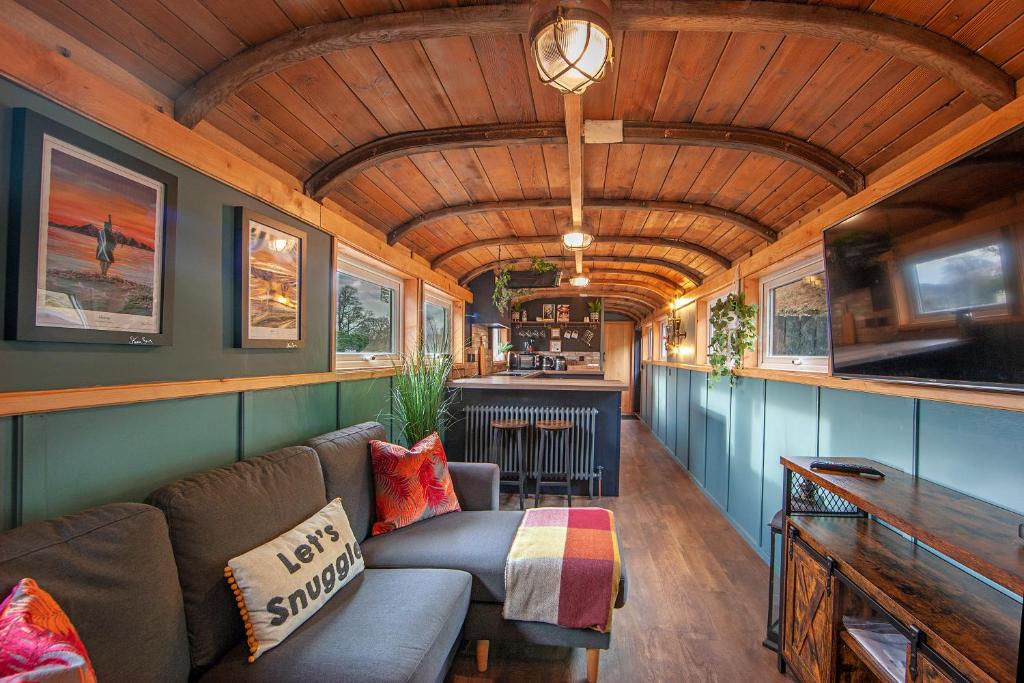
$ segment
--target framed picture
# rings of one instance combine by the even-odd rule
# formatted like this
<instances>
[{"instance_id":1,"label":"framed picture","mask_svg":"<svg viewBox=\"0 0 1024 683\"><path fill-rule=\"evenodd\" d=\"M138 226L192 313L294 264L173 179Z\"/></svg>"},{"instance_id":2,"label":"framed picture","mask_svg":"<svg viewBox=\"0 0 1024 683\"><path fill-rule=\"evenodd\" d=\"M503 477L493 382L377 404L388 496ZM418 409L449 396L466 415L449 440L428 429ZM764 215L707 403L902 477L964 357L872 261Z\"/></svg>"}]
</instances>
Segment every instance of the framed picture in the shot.
<instances>
[{"instance_id":1,"label":"framed picture","mask_svg":"<svg viewBox=\"0 0 1024 683\"><path fill-rule=\"evenodd\" d=\"M306 235L304 231L241 207L236 207L236 226L239 246L238 271L240 281L239 292L239 326L237 336L237 345L244 348L280 348L295 349L303 346L305 339L305 291Z\"/></svg>"},{"instance_id":2,"label":"framed picture","mask_svg":"<svg viewBox=\"0 0 1024 683\"><path fill-rule=\"evenodd\" d=\"M550 330L550 339L556 339L560 338L560 327L552 327Z\"/></svg>"},{"instance_id":3,"label":"framed picture","mask_svg":"<svg viewBox=\"0 0 1024 683\"><path fill-rule=\"evenodd\" d=\"M569 322L570 310L570 304L557 304L557 322Z\"/></svg>"},{"instance_id":4,"label":"framed picture","mask_svg":"<svg viewBox=\"0 0 1024 683\"><path fill-rule=\"evenodd\" d=\"M545 320L555 320L555 304L542 304L542 318Z\"/></svg>"},{"instance_id":5,"label":"framed picture","mask_svg":"<svg viewBox=\"0 0 1024 683\"><path fill-rule=\"evenodd\" d=\"M171 344L174 238L177 177L27 109L14 110L10 243L6 337L34 341L107 343L149 346Z\"/></svg>"},{"instance_id":6,"label":"framed picture","mask_svg":"<svg viewBox=\"0 0 1024 683\"><path fill-rule=\"evenodd\" d=\"M560 353L562 349L561 348L561 340L555 340L550 342L550 346L549 350L554 353Z\"/></svg>"}]
</instances>

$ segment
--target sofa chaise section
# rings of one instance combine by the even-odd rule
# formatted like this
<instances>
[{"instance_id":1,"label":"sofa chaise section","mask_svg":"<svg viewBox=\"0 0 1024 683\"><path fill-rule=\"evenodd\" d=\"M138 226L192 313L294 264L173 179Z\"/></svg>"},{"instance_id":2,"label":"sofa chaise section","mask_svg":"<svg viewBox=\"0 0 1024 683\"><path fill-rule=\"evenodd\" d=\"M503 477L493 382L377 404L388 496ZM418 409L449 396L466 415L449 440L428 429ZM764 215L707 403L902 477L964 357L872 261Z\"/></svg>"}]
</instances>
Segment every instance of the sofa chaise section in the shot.
<instances>
[{"instance_id":1,"label":"sofa chaise section","mask_svg":"<svg viewBox=\"0 0 1024 683\"><path fill-rule=\"evenodd\" d=\"M461 639L461 630L469 603L471 577L460 571L430 569L380 570L370 569L340 591L280 645L248 664L243 626L233 596L224 579L223 569L229 559L273 539L308 518L326 504L324 477L315 451L298 445L177 481L151 494L149 501L165 512L180 579L194 671L204 681L276 681L342 680L363 683L401 681L430 682L442 680Z\"/></svg>"}]
</instances>

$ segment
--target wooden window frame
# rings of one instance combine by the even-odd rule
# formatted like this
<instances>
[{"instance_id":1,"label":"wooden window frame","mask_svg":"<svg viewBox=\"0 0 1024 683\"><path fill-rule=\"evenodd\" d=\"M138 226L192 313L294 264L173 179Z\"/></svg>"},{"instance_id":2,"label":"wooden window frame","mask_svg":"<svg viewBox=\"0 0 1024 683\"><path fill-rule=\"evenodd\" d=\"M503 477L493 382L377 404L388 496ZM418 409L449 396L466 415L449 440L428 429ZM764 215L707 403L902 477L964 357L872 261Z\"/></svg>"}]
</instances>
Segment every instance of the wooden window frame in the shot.
<instances>
[{"instance_id":1,"label":"wooden window frame","mask_svg":"<svg viewBox=\"0 0 1024 683\"><path fill-rule=\"evenodd\" d=\"M390 367L400 358L404 349L403 341L405 294L409 281L393 268L382 267L380 263L371 261L360 253L340 247L336 249L334 264L332 294L332 347L335 370L349 370L357 368ZM339 272L395 290L392 305L392 350L386 353L340 352L336 350L337 318L337 276Z\"/></svg>"}]
</instances>

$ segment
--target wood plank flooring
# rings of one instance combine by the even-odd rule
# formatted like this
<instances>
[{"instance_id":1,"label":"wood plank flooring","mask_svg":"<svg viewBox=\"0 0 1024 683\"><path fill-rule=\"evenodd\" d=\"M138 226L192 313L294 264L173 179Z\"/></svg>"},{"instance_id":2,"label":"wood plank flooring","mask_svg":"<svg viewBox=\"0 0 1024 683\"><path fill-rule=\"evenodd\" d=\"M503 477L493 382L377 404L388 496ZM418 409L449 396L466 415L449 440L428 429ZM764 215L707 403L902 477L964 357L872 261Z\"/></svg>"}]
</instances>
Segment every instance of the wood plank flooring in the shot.
<instances>
[{"instance_id":1,"label":"wood plank flooring","mask_svg":"<svg viewBox=\"0 0 1024 683\"><path fill-rule=\"evenodd\" d=\"M642 423L633 419L622 421L621 497L596 499L592 504L614 509L629 575L629 591L626 607L615 612L611 649L601 654L600 680L604 683L670 681L676 682L765 683L793 680L776 672L774 653L762 647L767 605L767 567ZM585 680L585 651L491 643L489 672L477 674L472 643L458 656L448 679L451 683L479 681L537 681L564 682ZM562 504L557 496L544 496L545 504ZM511 510L518 506L511 498L504 504Z\"/></svg>"}]
</instances>

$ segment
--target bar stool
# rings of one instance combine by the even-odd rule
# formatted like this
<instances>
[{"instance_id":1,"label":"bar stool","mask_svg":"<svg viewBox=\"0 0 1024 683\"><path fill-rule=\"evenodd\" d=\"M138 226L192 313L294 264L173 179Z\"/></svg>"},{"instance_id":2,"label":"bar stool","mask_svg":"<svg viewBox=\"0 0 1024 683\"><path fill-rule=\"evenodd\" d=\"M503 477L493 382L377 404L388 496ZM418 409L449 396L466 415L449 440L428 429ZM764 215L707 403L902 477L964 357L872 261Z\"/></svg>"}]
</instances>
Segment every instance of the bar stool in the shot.
<instances>
[{"instance_id":1,"label":"bar stool","mask_svg":"<svg viewBox=\"0 0 1024 683\"><path fill-rule=\"evenodd\" d=\"M542 486L565 486L568 507L572 507L572 471L570 454L566 444L568 431L573 428L574 422L567 420L538 420L535 425L540 433L539 446L537 452L537 476L535 488L535 508L540 505L540 490ZM554 475L560 475L563 479L543 481L543 457L546 451L545 446L550 442L552 451L561 455L562 469L561 473L548 473Z\"/></svg>"},{"instance_id":2,"label":"bar stool","mask_svg":"<svg viewBox=\"0 0 1024 683\"><path fill-rule=\"evenodd\" d=\"M524 499L526 491L525 486L526 469L524 465L523 436L523 431L530 426L528 421L519 419L494 419L490 423L491 428L497 432L498 438L491 442L496 443L500 440L502 449L507 452L511 449L518 477L517 479L500 479L499 484L513 484L518 486L520 509L525 509ZM500 454L495 452L491 460L499 465L502 475L506 472L501 466Z\"/></svg>"}]
</instances>

